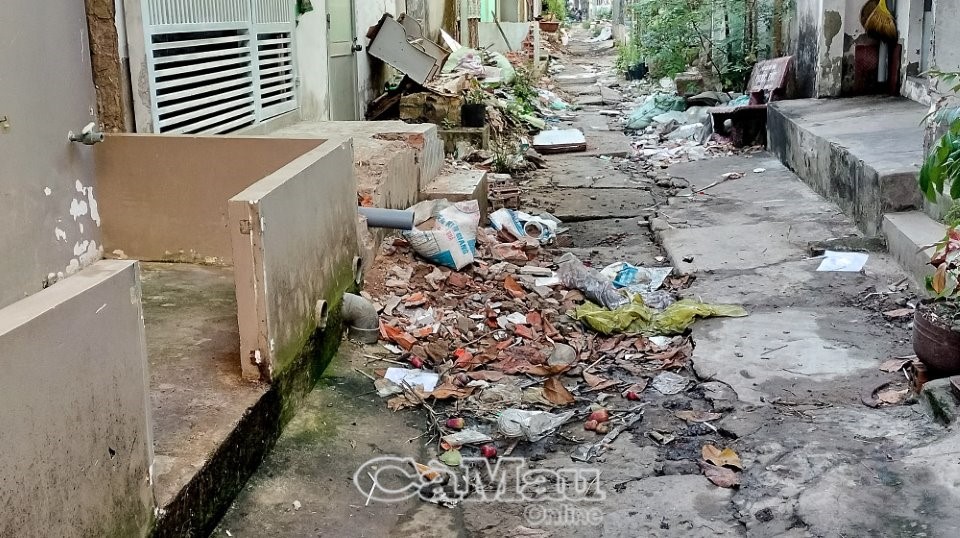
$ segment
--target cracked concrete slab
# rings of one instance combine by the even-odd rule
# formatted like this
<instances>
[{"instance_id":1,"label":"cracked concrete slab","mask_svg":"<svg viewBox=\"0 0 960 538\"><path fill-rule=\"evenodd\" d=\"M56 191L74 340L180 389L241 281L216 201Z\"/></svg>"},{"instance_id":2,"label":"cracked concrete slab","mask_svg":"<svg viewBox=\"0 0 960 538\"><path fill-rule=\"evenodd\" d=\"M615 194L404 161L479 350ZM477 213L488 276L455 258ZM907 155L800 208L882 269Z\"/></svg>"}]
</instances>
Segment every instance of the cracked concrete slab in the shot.
<instances>
[{"instance_id":1,"label":"cracked concrete slab","mask_svg":"<svg viewBox=\"0 0 960 538\"><path fill-rule=\"evenodd\" d=\"M628 218L651 214L653 210L654 202L652 195L647 191L624 189L560 189L536 195L528 195L530 206L537 207L548 211L564 222L571 222L597 219Z\"/></svg>"},{"instance_id":2,"label":"cracked concrete slab","mask_svg":"<svg viewBox=\"0 0 960 538\"><path fill-rule=\"evenodd\" d=\"M695 372L702 379L713 379L727 383L735 390L742 401L753 403L791 396L788 388L827 381L846 376L856 376L862 370L875 369L891 352L881 329L868 322L866 313L858 309L842 308L825 311L821 309L793 308L779 311L754 311L746 318L707 320L695 326L694 334L697 345L693 358Z\"/></svg>"}]
</instances>

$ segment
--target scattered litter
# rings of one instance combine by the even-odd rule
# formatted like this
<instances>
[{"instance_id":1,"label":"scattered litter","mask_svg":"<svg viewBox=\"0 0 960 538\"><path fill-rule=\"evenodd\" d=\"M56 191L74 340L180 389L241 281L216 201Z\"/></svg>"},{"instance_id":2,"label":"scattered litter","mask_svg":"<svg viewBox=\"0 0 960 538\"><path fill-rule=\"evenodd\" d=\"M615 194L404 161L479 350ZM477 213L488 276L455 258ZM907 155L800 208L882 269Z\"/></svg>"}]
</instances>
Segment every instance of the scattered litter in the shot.
<instances>
[{"instance_id":1,"label":"scattered litter","mask_svg":"<svg viewBox=\"0 0 960 538\"><path fill-rule=\"evenodd\" d=\"M292 502L292 505L294 510L297 511L301 509L302 508L302 504L300 501L296 500Z\"/></svg>"},{"instance_id":2,"label":"scattered litter","mask_svg":"<svg viewBox=\"0 0 960 538\"><path fill-rule=\"evenodd\" d=\"M617 290L611 281L604 278L597 272L589 269L578 259L571 254L568 259L560 264L557 275L567 288L581 290L587 299L608 309L614 310L628 304L629 299Z\"/></svg>"},{"instance_id":3,"label":"scattered litter","mask_svg":"<svg viewBox=\"0 0 960 538\"><path fill-rule=\"evenodd\" d=\"M588 302L576 308L573 314L574 318L580 320L599 333L608 335L617 333L659 335L673 335L682 334L697 318L716 317L743 317L749 315L742 307L731 305L712 305L685 299L671 305L661 312L656 311L644 304L642 297L635 296L630 303L612 310Z\"/></svg>"},{"instance_id":4,"label":"scattered litter","mask_svg":"<svg viewBox=\"0 0 960 538\"><path fill-rule=\"evenodd\" d=\"M478 201L472 200L451 204L445 200L430 200L416 204L411 208L415 213L415 230L402 232L404 236L416 252L430 261L458 270L462 269L474 261L476 236L480 213Z\"/></svg>"},{"instance_id":5,"label":"scattered litter","mask_svg":"<svg viewBox=\"0 0 960 538\"><path fill-rule=\"evenodd\" d=\"M618 288L626 288L633 293L651 292L660 289L667 278L673 271L674 267L656 268L637 267L625 262L619 262L610 265L601 270L600 274L613 282L614 286Z\"/></svg>"},{"instance_id":6,"label":"scattered litter","mask_svg":"<svg viewBox=\"0 0 960 538\"><path fill-rule=\"evenodd\" d=\"M753 171L753 173L757 174L761 174L766 172L767 170L764 168L755 168Z\"/></svg>"},{"instance_id":7,"label":"scattered litter","mask_svg":"<svg viewBox=\"0 0 960 538\"><path fill-rule=\"evenodd\" d=\"M702 449L702 456L704 460L719 467L730 467L739 470L743 469L742 463L738 454L730 448L726 448L722 450L711 444L707 444Z\"/></svg>"},{"instance_id":8,"label":"scattered litter","mask_svg":"<svg viewBox=\"0 0 960 538\"><path fill-rule=\"evenodd\" d=\"M578 129L566 129L564 130L546 130L538 134L533 138L532 147L537 151L543 154L551 154L586 151L587 147L586 140L583 132Z\"/></svg>"},{"instance_id":9,"label":"scattered litter","mask_svg":"<svg viewBox=\"0 0 960 538\"><path fill-rule=\"evenodd\" d=\"M883 312L883 316L888 319L900 319L912 317L915 313L915 308L902 308Z\"/></svg>"},{"instance_id":10,"label":"scattered litter","mask_svg":"<svg viewBox=\"0 0 960 538\"><path fill-rule=\"evenodd\" d=\"M689 423L702 423L714 421L722 418L722 414L704 411L688 410L676 412L675 415L676 417Z\"/></svg>"},{"instance_id":11,"label":"scattered litter","mask_svg":"<svg viewBox=\"0 0 960 538\"><path fill-rule=\"evenodd\" d=\"M822 262L817 271L820 272L860 272L863 268L868 260L870 254L858 252L846 252L826 251Z\"/></svg>"},{"instance_id":12,"label":"scattered litter","mask_svg":"<svg viewBox=\"0 0 960 538\"><path fill-rule=\"evenodd\" d=\"M530 411L518 409L506 409L500 413L497 421L499 432L505 436L514 438L519 437L531 442L535 442L550 434L573 417L574 411L569 411L560 415L539 411Z\"/></svg>"},{"instance_id":13,"label":"scattered litter","mask_svg":"<svg viewBox=\"0 0 960 538\"><path fill-rule=\"evenodd\" d=\"M589 462L601 455L618 436L623 432L631 428L643 418L643 411L638 409L629 414L620 421L618 425L610 430L601 441L595 444L580 444L571 456L574 461Z\"/></svg>"},{"instance_id":14,"label":"scattered litter","mask_svg":"<svg viewBox=\"0 0 960 538\"><path fill-rule=\"evenodd\" d=\"M902 370L908 365L910 365L916 358L916 356L911 356L907 357L899 357L888 360L881 364L879 369L884 372L890 373Z\"/></svg>"},{"instance_id":15,"label":"scattered litter","mask_svg":"<svg viewBox=\"0 0 960 538\"><path fill-rule=\"evenodd\" d=\"M626 130L638 131L648 128L653 122L653 118L670 111L683 111L686 107L686 103L683 97L665 93L650 95L644 102L642 106L633 111L628 118L624 126Z\"/></svg>"},{"instance_id":16,"label":"scattered litter","mask_svg":"<svg viewBox=\"0 0 960 538\"><path fill-rule=\"evenodd\" d=\"M689 384L688 379L680 375L670 372L662 372L655 377L652 384L655 389L662 394L667 395L674 395L684 391Z\"/></svg>"},{"instance_id":17,"label":"scattered litter","mask_svg":"<svg viewBox=\"0 0 960 538\"><path fill-rule=\"evenodd\" d=\"M384 378L392 382L397 385L401 386L405 383L413 387L420 386L426 394L434 391L439 381L439 375L435 373L423 370L416 370L391 367L387 369Z\"/></svg>"},{"instance_id":18,"label":"scattered litter","mask_svg":"<svg viewBox=\"0 0 960 538\"><path fill-rule=\"evenodd\" d=\"M476 430L463 430L455 433L443 436L441 441L452 447L457 447L461 446L486 443L494 440L488 435Z\"/></svg>"},{"instance_id":19,"label":"scattered litter","mask_svg":"<svg viewBox=\"0 0 960 538\"><path fill-rule=\"evenodd\" d=\"M549 215L533 216L526 213L507 208L503 208L496 211L489 216L491 226L496 230L505 232L515 239L530 238L538 240L541 244L550 244L556 237L559 221Z\"/></svg>"}]
</instances>

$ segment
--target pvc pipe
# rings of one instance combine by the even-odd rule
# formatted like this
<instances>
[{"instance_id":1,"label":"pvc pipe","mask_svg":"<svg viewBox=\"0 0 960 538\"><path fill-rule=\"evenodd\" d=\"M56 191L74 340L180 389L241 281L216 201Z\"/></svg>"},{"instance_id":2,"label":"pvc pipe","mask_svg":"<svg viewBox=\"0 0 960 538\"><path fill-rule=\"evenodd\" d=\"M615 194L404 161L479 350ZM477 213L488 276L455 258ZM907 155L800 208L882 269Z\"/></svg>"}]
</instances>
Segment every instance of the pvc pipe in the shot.
<instances>
[{"instance_id":1,"label":"pvc pipe","mask_svg":"<svg viewBox=\"0 0 960 538\"><path fill-rule=\"evenodd\" d=\"M414 226L414 212L407 210L397 210L377 208L359 207L359 213L367 218L368 226L378 228L385 228L403 230L411 230Z\"/></svg>"},{"instance_id":2,"label":"pvc pipe","mask_svg":"<svg viewBox=\"0 0 960 538\"><path fill-rule=\"evenodd\" d=\"M343 320L348 329L350 337L366 344L373 344L377 342L379 337L379 317L376 307L368 300L358 295L347 293L343 295L343 305L342 312Z\"/></svg>"}]
</instances>

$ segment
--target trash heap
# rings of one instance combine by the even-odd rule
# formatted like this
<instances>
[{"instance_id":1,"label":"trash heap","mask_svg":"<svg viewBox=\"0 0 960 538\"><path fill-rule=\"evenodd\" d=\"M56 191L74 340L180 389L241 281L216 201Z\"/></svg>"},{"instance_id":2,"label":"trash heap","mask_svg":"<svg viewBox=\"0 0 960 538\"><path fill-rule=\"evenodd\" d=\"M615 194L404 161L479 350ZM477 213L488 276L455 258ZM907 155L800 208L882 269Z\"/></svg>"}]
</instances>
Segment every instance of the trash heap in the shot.
<instances>
[{"instance_id":1,"label":"trash heap","mask_svg":"<svg viewBox=\"0 0 960 538\"><path fill-rule=\"evenodd\" d=\"M368 275L365 296L374 303L380 315L380 347L368 356L371 367L387 365L370 376L389 410L423 408L430 416L430 428L422 437L436 444L439 460L455 468L465 456L494 458L553 437L586 436L570 453L576 461L593 461L611 441L643 417L644 394L650 386L664 394L677 394L689 384L678 372L686 368L694 346L685 332L697 317L747 315L743 308L702 304L689 300L678 300L678 291L687 285L689 277L675 275L671 267L644 267L621 262L597 271L553 246L565 232L562 223L547 213L500 209L489 216L489 227L479 227L479 208L475 200L453 204L441 199L415 205L416 229L384 241L378 261Z\"/></svg>"}]
</instances>

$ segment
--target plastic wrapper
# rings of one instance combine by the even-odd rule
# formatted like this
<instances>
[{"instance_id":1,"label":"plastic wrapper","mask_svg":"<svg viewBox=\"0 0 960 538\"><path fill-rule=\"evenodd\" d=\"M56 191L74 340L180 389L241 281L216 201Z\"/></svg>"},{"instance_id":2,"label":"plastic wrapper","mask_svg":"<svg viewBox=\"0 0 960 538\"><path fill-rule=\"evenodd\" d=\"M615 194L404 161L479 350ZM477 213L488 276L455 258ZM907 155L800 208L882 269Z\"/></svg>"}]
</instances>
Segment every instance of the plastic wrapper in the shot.
<instances>
[{"instance_id":1,"label":"plastic wrapper","mask_svg":"<svg viewBox=\"0 0 960 538\"><path fill-rule=\"evenodd\" d=\"M498 421L498 428L501 434L515 438L519 437L531 442L535 442L550 434L573 417L574 412L570 411L559 415L540 411L532 411L517 409L506 409L499 414Z\"/></svg>"},{"instance_id":2,"label":"plastic wrapper","mask_svg":"<svg viewBox=\"0 0 960 538\"><path fill-rule=\"evenodd\" d=\"M568 260L561 263L557 272L557 276L567 288L580 290L588 300L609 309L614 310L629 303L629 299L614 287L614 284L595 271L588 268L575 256Z\"/></svg>"},{"instance_id":3,"label":"plastic wrapper","mask_svg":"<svg viewBox=\"0 0 960 538\"><path fill-rule=\"evenodd\" d=\"M558 221L539 216L533 216L526 213L506 208L502 208L496 211L489 216L490 223L495 230L506 232L515 239L522 239L528 237L538 240L542 244L549 244L556 238Z\"/></svg>"},{"instance_id":4,"label":"plastic wrapper","mask_svg":"<svg viewBox=\"0 0 960 538\"><path fill-rule=\"evenodd\" d=\"M686 102L684 98L679 96L667 94L657 94L649 96L644 104L632 112L626 121L624 128L630 130L641 130L645 129L653 123L653 118L670 111L683 111L686 107Z\"/></svg>"},{"instance_id":5,"label":"plastic wrapper","mask_svg":"<svg viewBox=\"0 0 960 538\"><path fill-rule=\"evenodd\" d=\"M473 200L452 204L446 200L431 200L416 204L411 208L415 213L414 223L417 228L402 233L416 253L434 263L446 266L458 270L474 262L478 226L480 213L477 201ZM432 220L432 225L427 223Z\"/></svg>"},{"instance_id":6,"label":"plastic wrapper","mask_svg":"<svg viewBox=\"0 0 960 538\"><path fill-rule=\"evenodd\" d=\"M653 335L674 335L681 334L689 328L697 318L718 317L742 317L747 315L746 310L740 306L730 305L712 305L687 299L679 301L669 306L661 313L645 305L641 296L635 296L632 302L615 309L606 309L596 304L586 303L577 308L572 317L581 321L594 330L602 334L609 335L619 333Z\"/></svg>"}]
</instances>

